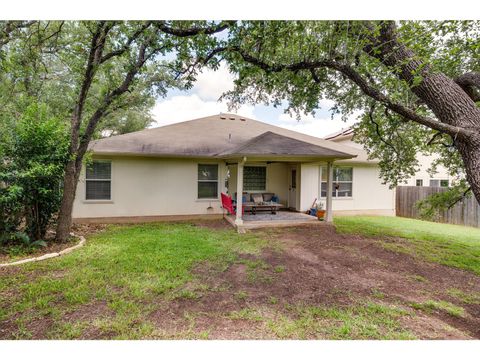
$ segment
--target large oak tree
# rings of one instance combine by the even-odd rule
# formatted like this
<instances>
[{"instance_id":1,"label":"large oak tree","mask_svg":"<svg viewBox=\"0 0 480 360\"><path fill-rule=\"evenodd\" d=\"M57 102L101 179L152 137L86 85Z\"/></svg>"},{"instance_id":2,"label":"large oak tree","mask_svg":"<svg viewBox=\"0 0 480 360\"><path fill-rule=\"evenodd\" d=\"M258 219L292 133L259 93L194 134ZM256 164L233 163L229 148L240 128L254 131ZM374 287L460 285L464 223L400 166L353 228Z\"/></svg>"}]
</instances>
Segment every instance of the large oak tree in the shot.
<instances>
[{"instance_id":1,"label":"large oak tree","mask_svg":"<svg viewBox=\"0 0 480 360\"><path fill-rule=\"evenodd\" d=\"M320 100L327 98L336 101L332 111L346 117L360 111L363 115L355 130L356 139L366 144L371 156L379 158L383 178L393 186L413 175L418 164L416 158L417 152L440 154L435 165L443 164L454 174L464 178L457 186L458 199L471 190L480 202L480 109L477 103L480 99L480 26L478 22L468 21L421 22L415 21L396 22L392 21L242 21L230 30L229 44L212 52L212 56L219 55L229 61L231 70L238 74L235 90L225 95L235 104L247 102L281 104L285 100L289 102L289 110L300 112L313 112L319 108Z\"/></svg>"},{"instance_id":2,"label":"large oak tree","mask_svg":"<svg viewBox=\"0 0 480 360\"><path fill-rule=\"evenodd\" d=\"M133 22L98 21L85 23L89 30L82 44L85 48L84 57L76 55L77 62L82 66L75 83L76 98L71 116L70 147L71 159L65 169L63 196L58 219L56 236L59 241L68 237L72 221L72 209L83 160L99 122L115 109L132 107L132 99L129 93L136 88L142 88L147 92L156 90L156 93L163 94L179 75L176 65L185 57L193 57L202 58L207 51L215 45L216 39L210 35L223 31L230 25L226 22L208 22L204 21L186 22L147 21ZM91 90L102 83L100 94ZM168 60L168 56L173 56L173 60ZM188 77L185 81L189 83Z\"/></svg>"}]
</instances>

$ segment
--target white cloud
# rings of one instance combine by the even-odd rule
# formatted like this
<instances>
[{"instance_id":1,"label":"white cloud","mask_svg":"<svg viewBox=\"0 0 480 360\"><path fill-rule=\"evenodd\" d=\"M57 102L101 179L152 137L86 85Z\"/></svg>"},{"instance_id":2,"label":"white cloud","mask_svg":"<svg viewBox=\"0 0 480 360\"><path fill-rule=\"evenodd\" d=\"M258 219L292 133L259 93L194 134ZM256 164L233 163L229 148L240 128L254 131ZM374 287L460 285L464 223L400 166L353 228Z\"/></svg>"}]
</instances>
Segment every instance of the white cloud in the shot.
<instances>
[{"instance_id":1,"label":"white cloud","mask_svg":"<svg viewBox=\"0 0 480 360\"><path fill-rule=\"evenodd\" d=\"M198 95L202 100L211 100L216 101L224 92L233 90L234 86L233 82L235 77L228 70L226 64L222 62L218 70L214 71L210 69L204 69L203 72L198 75L194 87L192 88L192 92Z\"/></svg>"},{"instance_id":2,"label":"white cloud","mask_svg":"<svg viewBox=\"0 0 480 360\"><path fill-rule=\"evenodd\" d=\"M211 115L218 114L221 112L230 112L237 113L250 118L255 118L253 112L255 107L247 105L242 106L236 111L229 111L226 102L208 101L202 100L197 94L183 95L173 96L157 103L152 112L154 117L157 122L154 126L161 126Z\"/></svg>"},{"instance_id":3,"label":"white cloud","mask_svg":"<svg viewBox=\"0 0 480 360\"><path fill-rule=\"evenodd\" d=\"M186 95L174 95L164 99L160 99L152 111L154 117L157 122L154 126L161 126L225 112L231 112L255 119L254 111L255 107L251 105L241 105L237 111L229 111L226 102L216 101L225 92L233 89L234 75L229 72L227 67L223 62L217 71L206 69L199 74L193 88ZM274 120L270 116L270 123L292 130L314 136L321 137L352 125L356 120L356 115L344 122L337 115L333 120L328 116L329 110L334 104L333 100L324 99L320 101L320 108L317 115L322 117L318 118L311 115L303 115L299 121L293 116L283 113ZM257 119L261 121L268 119Z\"/></svg>"}]
</instances>

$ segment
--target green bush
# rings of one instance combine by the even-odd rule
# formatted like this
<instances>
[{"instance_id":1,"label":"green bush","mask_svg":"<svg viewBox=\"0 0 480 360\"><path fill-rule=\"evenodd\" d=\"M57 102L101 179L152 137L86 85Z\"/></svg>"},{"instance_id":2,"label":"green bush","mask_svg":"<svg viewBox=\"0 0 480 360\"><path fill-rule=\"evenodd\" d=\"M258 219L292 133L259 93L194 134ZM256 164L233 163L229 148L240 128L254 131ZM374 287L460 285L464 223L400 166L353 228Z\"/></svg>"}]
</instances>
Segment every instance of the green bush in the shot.
<instances>
[{"instance_id":1,"label":"green bush","mask_svg":"<svg viewBox=\"0 0 480 360\"><path fill-rule=\"evenodd\" d=\"M62 194L62 188L61 184L68 155L69 138L64 122L49 115L46 105L32 104L27 107L20 118L7 129L3 129L0 140L0 243L17 242L23 243L28 245L44 238L48 226L54 215L58 210Z\"/></svg>"}]
</instances>

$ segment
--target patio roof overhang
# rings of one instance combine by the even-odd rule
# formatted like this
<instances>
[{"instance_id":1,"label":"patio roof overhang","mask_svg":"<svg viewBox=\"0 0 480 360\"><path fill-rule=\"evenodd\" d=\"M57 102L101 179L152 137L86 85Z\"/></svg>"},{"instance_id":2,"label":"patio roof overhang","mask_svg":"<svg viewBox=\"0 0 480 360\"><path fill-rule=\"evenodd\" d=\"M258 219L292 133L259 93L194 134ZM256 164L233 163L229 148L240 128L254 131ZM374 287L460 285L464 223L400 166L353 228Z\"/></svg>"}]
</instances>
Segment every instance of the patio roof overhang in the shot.
<instances>
[{"instance_id":1,"label":"patio roof overhang","mask_svg":"<svg viewBox=\"0 0 480 360\"><path fill-rule=\"evenodd\" d=\"M217 157L227 160L236 160L245 158L256 161L267 161L271 160L280 161L309 161L311 162L324 160L329 161L344 159L350 159L356 157L356 154L347 153L332 149L278 134L268 131L235 148L217 154Z\"/></svg>"}]
</instances>

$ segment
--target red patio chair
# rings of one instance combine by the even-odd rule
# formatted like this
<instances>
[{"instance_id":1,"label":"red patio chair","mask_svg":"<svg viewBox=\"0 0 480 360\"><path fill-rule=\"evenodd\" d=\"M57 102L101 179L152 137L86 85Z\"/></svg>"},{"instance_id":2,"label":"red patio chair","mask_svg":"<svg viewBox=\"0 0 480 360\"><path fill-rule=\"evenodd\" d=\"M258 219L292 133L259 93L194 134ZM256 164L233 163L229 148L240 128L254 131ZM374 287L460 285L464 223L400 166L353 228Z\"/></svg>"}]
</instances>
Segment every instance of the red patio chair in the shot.
<instances>
[{"instance_id":1,"label":"red patio chair","mask_svg":"<svg viewBox=\"0 0 480 360\"><path fill-rule=\"evenodd\" d=\"M236 205L234 205L231 197L223 193L221 193L221 195L222 207L227 210L229 214L234 215L236 215ZM244 210L242 205L242 215L244 214Z\"/></svg>"}]
</instances>

